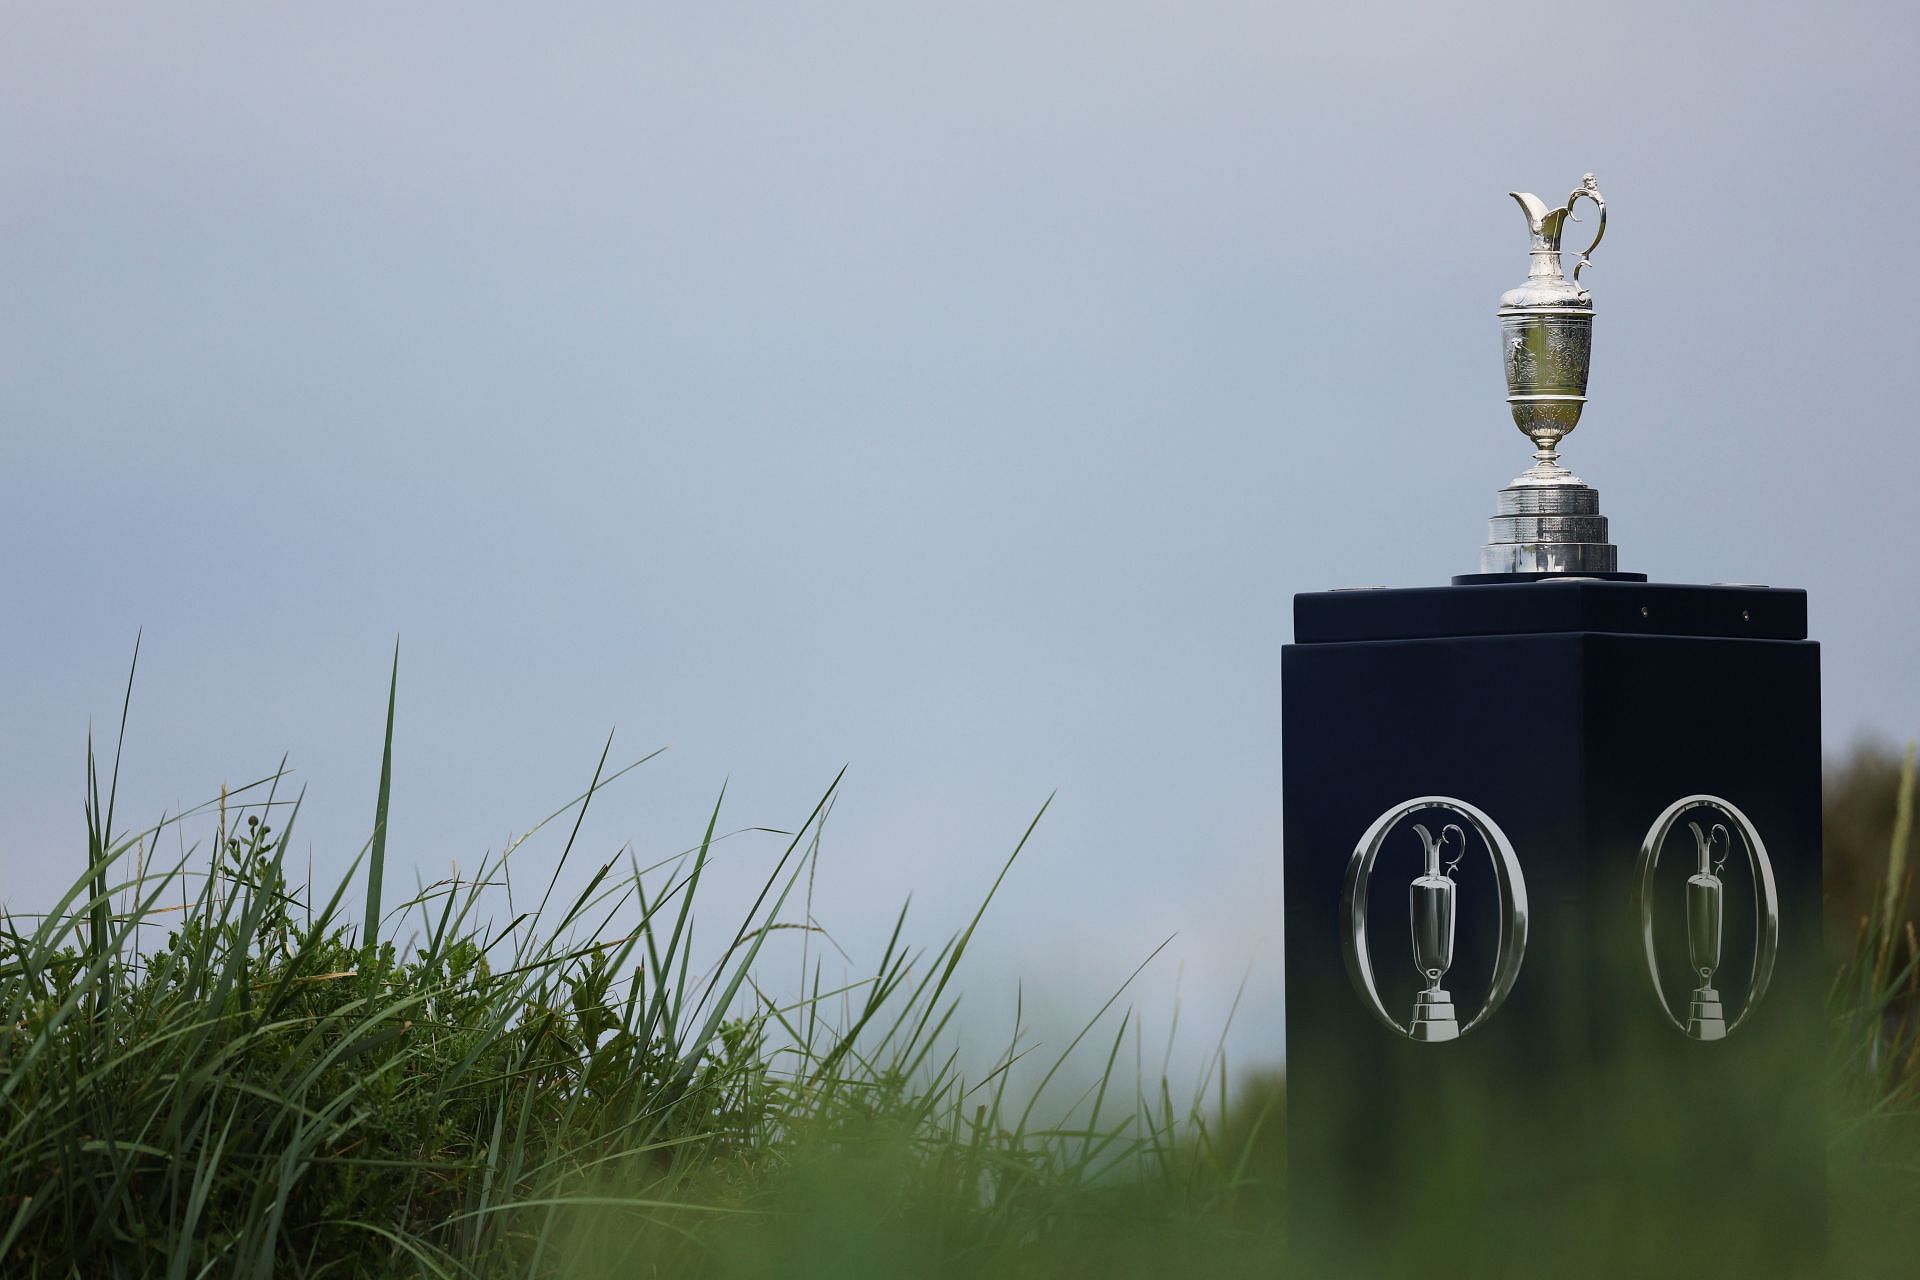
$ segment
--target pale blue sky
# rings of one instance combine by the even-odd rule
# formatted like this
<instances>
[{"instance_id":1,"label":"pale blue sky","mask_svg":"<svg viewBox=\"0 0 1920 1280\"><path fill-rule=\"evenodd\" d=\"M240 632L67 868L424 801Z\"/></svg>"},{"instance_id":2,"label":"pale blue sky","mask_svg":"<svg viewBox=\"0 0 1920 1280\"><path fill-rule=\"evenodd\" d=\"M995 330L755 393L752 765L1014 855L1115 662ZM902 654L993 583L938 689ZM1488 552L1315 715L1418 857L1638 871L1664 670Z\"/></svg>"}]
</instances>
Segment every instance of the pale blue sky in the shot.
<instances>
[{"instance_id":1,"label":"pale blue sky","mask_svg":"<svg viewBox=\"0 0 1920 1280\"><path fill-rule=\"evenodd\" d=\"M1613 217L1590 280L1599 310L1591 409L1565 456L1602 494L1625 565L1667 580L1806 585L1825 658L1827 741L1920 731L1913 369L1918 25L1911 5L1287 6L1190 3L827 6L14 6L0 20L0 517L8 586L0 623L0 900L27 909L80 870L83 734L113 717L136 628L146 629L124 792L136 814L197 801L290 755L310 791L302 841L323 873L345 864L370 825L389 647L404 641L392 840L400 866L469 865L584 784L609 727L619 756L672 748L609 795L581 837L592 861L630 840L646 855L690 843L724 779L732 825L796 823L842 763L851 765L819 870L816 912L863 966L909 892L923 941L955 927L1049 791L1060 796L977 941L968 1016L997 1029L1022 981L1043 1022L1090 1009L1163 937L1178 935L1139 991L1148 1024L1209 1041L1250 971L1232 1052L1243 1062L1280 1053L1278 658L1293 592L1352 583L1428 584L1473 569L1495 489L1528 460L1502 404L1494 300L1524 273L1525 230L1510 187L1557 198L1593 169ZM709 929L776 850L737 840Z\"/></svg>"}]
</instances>

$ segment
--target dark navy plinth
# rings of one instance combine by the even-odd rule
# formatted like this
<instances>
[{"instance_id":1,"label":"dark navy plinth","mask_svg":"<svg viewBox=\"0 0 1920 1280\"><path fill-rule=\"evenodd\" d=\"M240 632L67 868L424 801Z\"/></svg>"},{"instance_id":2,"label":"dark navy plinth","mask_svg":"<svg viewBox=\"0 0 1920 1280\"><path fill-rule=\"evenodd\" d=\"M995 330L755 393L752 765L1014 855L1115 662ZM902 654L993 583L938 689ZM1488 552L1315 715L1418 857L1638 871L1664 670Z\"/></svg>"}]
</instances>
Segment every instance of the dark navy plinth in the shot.
<instances>
[{"instance_id":1,"label":"dark navy plinth","mask_svg":"<svg viewBox=\"0 0 1920 1280\"><path fill-rule=\"evenodd\" d=\"M1359 1274L1590 1274L1603 1264L1627 1274L1802 1274L1821 1239L1825 1205L1818 646L1808 640L1804 591L1585 580L1303 594L1295 597L1295 643L1283 651L1287 1096L1290 1225L1305 1268ZM1508 837L1524 876L1528 915L1524 960L1505 1003L1456 1041L1421 1044L1382 1024L1356 990L1342 952L1342 888L1356 844L1378 816L1412 797L1455 797L1489 816ZM1778 948L1766 996L1725 1040L1698 1041L1672 1026L1655 995L1635 889L1642 837L1671 803L1698 793L1724 798L1763 836L1779 900ZM1370 948L1395 1011L1412 1001L1408 876L1418 874L1419 840L1404 827L1387 840L1373 875ZM1493 892L1479 845L1458 869L1457 960L1444 979L1464 1027L1491 981ZM1721 989L1737 1017L1759 931L1758 887L1738 866L1727 872ZM1661 955L1686 960L1684 897L1695 845L1682 829L1663 848Z\"/></svg>"}]
</instances>

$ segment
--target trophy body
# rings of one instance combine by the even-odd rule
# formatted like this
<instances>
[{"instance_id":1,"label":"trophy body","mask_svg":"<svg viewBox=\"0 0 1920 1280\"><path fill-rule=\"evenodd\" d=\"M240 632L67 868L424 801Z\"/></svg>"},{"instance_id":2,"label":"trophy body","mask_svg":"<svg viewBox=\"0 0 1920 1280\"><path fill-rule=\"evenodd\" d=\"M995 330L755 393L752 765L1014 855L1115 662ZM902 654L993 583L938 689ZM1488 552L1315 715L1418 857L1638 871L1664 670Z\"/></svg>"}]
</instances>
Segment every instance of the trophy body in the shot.
<instances>
[{"instance_id":1,"label":"trophy body","mask_svg":"<svg viewBox=\"0 0 1920 1280\"><path fill-rule=\"evenodd\" d=\"M1504 305L1500 313L1510 409L1519 429L1543 448L1551 444L1556 457L1559 442L1574 429L1584 407L1591 356L1592 307L1569 306L1555 309Z\"/></svg>"}]
</instances>

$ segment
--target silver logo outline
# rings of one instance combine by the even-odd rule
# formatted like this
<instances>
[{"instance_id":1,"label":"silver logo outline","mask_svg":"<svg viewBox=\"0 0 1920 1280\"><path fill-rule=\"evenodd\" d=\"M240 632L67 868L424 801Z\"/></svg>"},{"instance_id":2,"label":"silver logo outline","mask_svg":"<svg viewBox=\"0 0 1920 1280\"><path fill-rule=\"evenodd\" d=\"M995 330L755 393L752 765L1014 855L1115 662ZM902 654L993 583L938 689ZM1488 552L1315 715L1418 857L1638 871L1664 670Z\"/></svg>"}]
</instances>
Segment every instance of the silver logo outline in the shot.
<instances>
[{"instance_id":1,"label":"silver logo outline","mask_svg":"<svg viewBox=\"0 0 1920 1280\"><path fill-rule=\"evenodd\" d=\"M1528 902L1523 872L1511 841L1491 817L1472 804L1452 796L1428 795L1405 800L1382 813L1362 835L1349 859L1342 890L1342 946L1350 982L1379 1022L1417 1044L1410 1023L1398 1021L1387 1009L1375 983L1367 934L1367 896L1373 865L1388 836L1407 818L1422 810L1439 809L1455 814L1479 835L1492 865L1498 898L1499 932L1496 947L1493 979L1481 1008L1458 1029L1461 1038L1492 1016L1510 994L1524 961L1528 932Z\"/></svg>"},{"instance_id":2,"label":"silver logo outline","mask_svg":"<svg viewBox=\"0 0 1920 1280\"><path fill-rule=\"evenodd\" d=\"M1699 807L1713 810L1740 832L1746 850L1755 896L1755 944L1746 1000L1741 1012L1715 1039L1730 1037L1758 1007L1769 989L1777 956L1779 929L1779 898L1771 864L1762 836L1747 815L1730 801L1705 792L1682 797L1668 806L1648 829L1637 857L1634 894L1650 985L1667 1021L1690 1040L1702 1043L1710 1041L1695 1034L1675 1015L1664 990L1655 943L1653 881L1662 848L1681 815Z\"/></svg>"}]
</instances>

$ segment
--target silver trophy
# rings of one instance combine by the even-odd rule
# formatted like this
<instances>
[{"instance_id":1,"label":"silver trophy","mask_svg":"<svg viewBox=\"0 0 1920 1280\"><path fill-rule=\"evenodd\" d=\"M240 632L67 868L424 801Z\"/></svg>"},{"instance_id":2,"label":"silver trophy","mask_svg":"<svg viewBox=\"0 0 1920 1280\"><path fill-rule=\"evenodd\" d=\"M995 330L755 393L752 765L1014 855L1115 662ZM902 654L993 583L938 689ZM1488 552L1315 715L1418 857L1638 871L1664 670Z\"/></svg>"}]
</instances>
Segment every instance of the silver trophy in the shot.
<instances>
[{"instance_id":1,"label":"silver trophy","mask_svg":"<svg viewBox=\"0 0 1920 1280\"><path fill-rule=\"evenodd\" d=\"M1412 948L1416 967L1427 986L1418 993L1408 1034L1415 1040L1431 1042L1457 1039L1459 1030L1451 995L1440 985L1453 960L1456 886L1450 874L1464 855L1466 844L1465 832L1458 824L1444 825L1437 840L1424 824L1413 826L1425 849L1425 872L1411 882L1409 893ZM1443 863L1442 854L1450 843L1458 841L1453 857Z\"/></svg>"},{"instance_id":2,"label":"silver trophy","mask_svg":"<svg viewBox=\"0 0 1920 1280\"><path fill-rule=\"evenodd\" d=\"M1719 1040L1726 1036L1723 1005L1712 981L1721 959L1724 886L1717 873L1724 865L1730 845L1730 835L1726 826L1716 823L1705 833L1698 823L1689 823L1697 847L1697 871L1688 881L1686 892L1689 953L1690 962L1702 984L1692 992L1686 1033L1697 1040Z\"/></svg>"},{"instance_id":3,"label":"silver trophy","mask_svg":"<svg viewBox=\"0 0 1920 1280\"><path fill-rule=\"evenodd\" d=\"M1481 560L1481 573L1597 574L1617 572L1617 548L1608 542L1608 521L1599 512L1598 493L1558 463L1558 443L1576 427L1586 400L1593 312L1591 293L1579 285L1579 276L1606 231L1606 207L1591 173L1560 208L1550 208L1532 193L1510 193L1526 214L1531 235L1531 261L1527 281L1502 295L1499 308L1510 411L1517 427L1535 443L1535 464L1500 491ZM1571 210L1584 197L1598 209L1597 231L1567 279L1562 268L1562 235L1566 222L1579 220Z\"/></svg>"}]
</instances>

